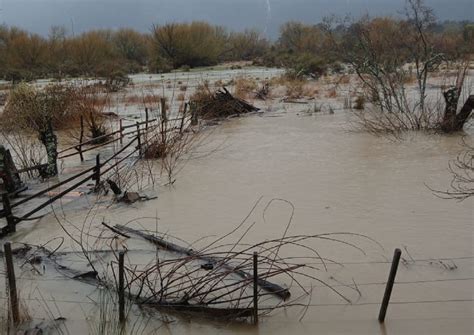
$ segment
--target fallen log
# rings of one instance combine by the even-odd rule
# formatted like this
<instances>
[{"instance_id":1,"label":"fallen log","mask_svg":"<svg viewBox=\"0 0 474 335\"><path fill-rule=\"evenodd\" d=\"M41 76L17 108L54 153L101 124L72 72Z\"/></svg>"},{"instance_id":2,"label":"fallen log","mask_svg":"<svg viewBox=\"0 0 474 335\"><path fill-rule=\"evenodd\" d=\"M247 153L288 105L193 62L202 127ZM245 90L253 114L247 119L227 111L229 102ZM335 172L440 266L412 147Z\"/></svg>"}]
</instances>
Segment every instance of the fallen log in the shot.
<instances>
[{"instance_id":1,"label":"fallen log","mask_svg":"<svg viewBox=\"0 0 474 335\"><path fill-rule=\"evenodd\" d=\"M253 308L215 308L204 305L183 304L167 302L151 303L148 302L144 303L137 302L145 307L146 306L153 307L161 310L177 312L186 312L190 313L207 315L213 317L221 319L232 319L245 318L252 317L254 312Z\"/></svg>"},{"instance_id":2,"label":"fallen log","mask_svg":"<svg viewBox=\"0 0 474 335\"><path fill-rule=\"evenodd\" d=\"M154 235L144 233L144 232L121 225L116 225L114 228L120 231L130 233L140 237L163 249L199 259L207 263L213 264L215 266L220 266L244 279L253 279L252 275L242 270L236 268L225 263L223 259L201 255L192 249L186 248L165 240ZM258 278L258 285L263 289L271 293L284 300L287 300L291 295L289 290L271 282Z\"/></svg>"}]
</instances>

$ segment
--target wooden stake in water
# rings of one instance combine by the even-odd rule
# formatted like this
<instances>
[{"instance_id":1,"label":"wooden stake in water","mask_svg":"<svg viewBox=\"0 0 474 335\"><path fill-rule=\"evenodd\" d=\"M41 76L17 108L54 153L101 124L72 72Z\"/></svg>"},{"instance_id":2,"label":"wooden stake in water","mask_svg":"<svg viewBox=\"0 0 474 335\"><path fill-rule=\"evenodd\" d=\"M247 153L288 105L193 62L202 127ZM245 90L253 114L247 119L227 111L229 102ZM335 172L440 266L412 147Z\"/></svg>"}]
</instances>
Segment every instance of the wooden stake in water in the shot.
<instances>
[{"instance_id":1,"label":"wooden stake in water","mask_svg":"<svg viewBox=\"0 0 474 335\"><path fill-rule=\"evenodd\" d=\"M123 121L121 118L119 121L119 129L120 143L122 146L123 142Z\"/></svg>"},{"instance_id":2,"label":"wooden stake in water","mask_svg":"<svg viewBox=\"0 0 474 335\"><path fill-rule=\"evenodd\" d=\"M95 177L94 178L96 182L96 188L98 188L100 184L101 174L101 173L100 154L97 154L96 157L95 175Z\"/></svg>"},{"instance_id":3,"label":"wooden stake in water","mask_svg":"<svg viewBox=\"0 0 474 335\"><path fill-rule=\"evenodd\" d=\"M253 257L253 309L254 313L253 320L255 325L259 324L258 323L258 256L257 252L254 252Z\"/></svg>"},{"instance_id":4,"label":"wooden stake in water","mask_svg":"<svg viewBox=\"0 0 474 335\"><path fill-rule=\"evenodd\" d=\"M183 131L185 119L187 111L188 103L186 103L185 102L184 107L183 113L180 126L180 133L184 132Z\"/></svg>"},{"instance_id":5,"label":"wooden stake in water","mask_svg":"<svg viewBox=\"0 0 474 335\"><path fill-rule=\"evenodd\" d=\"M119 303L119 320L121 323L125 322L125 302L124 281L124 251L119 252L119 281L118 285Z\"/></svg>"},{"instance_id":6,"label":"wooden stake in water","mask_svg":"<svg viewBox=\"0 0 474 335\"><path fill-rule=\"evenodd\" d=\"M19 305L17 292L15 274L11 246L11 242L6 242L4 245L5 256L7 271L9 289L11 309L12 314L13 322L15 326L19 324L20 320L19 313Z\"/></svg>"},{"instance_id":7,"label":"wooden stake in water","mask_svg":"<svg viewBox=\"0 0 474 335\"><path fill-rule=\"evenodd\" d=\"M84 120L82 114L80 117L80 136L78 148L79 153L81 161L82 163L84 160L82 149L82 145L84 134Z\"/></svg>"},{"instance_id":8,"label":"wooden stake in water","mask_svg":"<svg viewBox=\"0 0 474 335\"><path fill-rule=\"evenodd\" d=\"M401 255L401 249L395 249L393 259L389 276L384 295L378 319L380 323L384 322L392 291L399 263Z\"/></svg>"},{"instance_id":9,"label":"wooden stake in water","mask_svg":"<svg viewBox=\"0 0 474 335\"><path fill-rule=\"evenodd\" d=\"M149 121L149 115L148 108L145 108L145 128L146 132L148 131Z\"/></svg>"},{"instance_id":10,"label":"wooden stake in water","mask_svg":"<svg viewBox=\"0 0 474 335\"><path fill-rule=\"evenodd\" d=\"M137 129L137 143L138 141L137 147L139 154L140 157L142 153L141 140L141 136L140 125L137 121L136 125Z\"/></svg>"}]
</instances>

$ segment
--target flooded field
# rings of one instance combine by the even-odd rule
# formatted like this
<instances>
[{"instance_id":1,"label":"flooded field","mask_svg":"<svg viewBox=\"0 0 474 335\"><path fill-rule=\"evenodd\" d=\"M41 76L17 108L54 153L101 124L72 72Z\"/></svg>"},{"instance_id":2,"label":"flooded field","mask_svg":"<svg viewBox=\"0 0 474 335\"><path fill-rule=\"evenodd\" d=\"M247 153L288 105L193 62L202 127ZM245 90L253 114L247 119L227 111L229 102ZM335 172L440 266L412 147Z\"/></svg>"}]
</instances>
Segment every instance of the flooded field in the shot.
<instances>
[{"instance_id":1,"label":"flooded field","mask_svg":"<svg viewBox=\"0 0 474 335\"><path fill-rule=\"evenodd\" d=\"M472 199L459 202L437 198L430 189L446 190L451 180L447 165L462 149L462 135L409 134L400 140L378 137L355 130L353 112L342 109L342 93L339 98L314 101L335 106L335 112L310 113L311 105L282 103L278 98L256 103L263 112L230 119L204 129L205 139L183 159L172 186L145 187L142 191L158 197L128 206L112 203L111 196L85 195L55 206L53 212L36 221L21 223L11 241L43 245L65 252L64 262L87 270L86 262L73 238L86 238L91 249L106 248L100 241L101 221L111 225L125 224L168 235L190 243L195 250L244 223L233 242L249 228L244 241L254 243L286 235L310 235L326 233L348 233L364 235L370 239L355 234L344 239L358 248L328 240L311 240L308 247L316 250L323 259L332 259L327 265L316 261L311 272L322 281L306 279L299 286L289 282L279 282L289 286L293 297L301 295L304 288L312 291L311 298L302 300L300 306L277 310L262 318L258 328L248 325L202 320L132 308L131 316L144 329L143 333L190 334L405 334L472 334L474 330L474 208ZM91 332L101 290L93 286L69 280L49 266L36 272L25 266L18 269L20 292L34 321L66 317L63 333L77 334ZM402 259L385 326L380 326L377 317L395 247L402 249ZM155 255L143 241L124 241L131 264L139 265ZM141 115L143 107L139 106L116 106L117 115L126 116ZM284 246L279 253L288 257L307 257L295 246ZM144 89L153 78L136 77L134 91ZM276 76L278 71L267 73L255 70L254 77ZM349 299L349 304L324 284L328 284ZM186 82L191 86L203 78L201 73ZM95 156L92 152L81 166L91 165ZM465 141L472 141L473 129L467 129ZM154 172L158 175L161 167L153 165ZM172 79L171 87L178 85L176 77ZM1 298L6 300L6 291L2 289ZM75 165L65 161L65 167Z\"/></svg>"}]
</instances>

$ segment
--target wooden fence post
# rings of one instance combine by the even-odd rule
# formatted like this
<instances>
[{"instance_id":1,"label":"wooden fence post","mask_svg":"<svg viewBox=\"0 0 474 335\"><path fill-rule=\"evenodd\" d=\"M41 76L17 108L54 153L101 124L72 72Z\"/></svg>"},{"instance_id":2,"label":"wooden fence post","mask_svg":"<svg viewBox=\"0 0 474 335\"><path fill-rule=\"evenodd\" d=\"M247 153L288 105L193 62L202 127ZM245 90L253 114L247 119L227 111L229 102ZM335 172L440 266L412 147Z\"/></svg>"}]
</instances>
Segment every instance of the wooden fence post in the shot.
<instances>
[{"instance_id":1,"label":"wooden fence post","mask_svg":"<svg viewBox=\"0 0 474 335\"><path fill-rule=\"evenodd\" d=\"M77 148L78 149L80 157L82 163L84 160L82 149L82 145L84 134L84 120L82 114L80 117L80 135L79 144Z\"/></svg>"},{"instance_id":2,"label":"wooden fence post","mask_svg":"<svg viewBox=\"0 0 474 335\"><path fill-rule=\"evenodd\" d=\"M188 103L185 103L184 107L183 114L181 121L180 128L180 133L184 132L183 131L185 119L187 111Z\"/></svg>"},{"instance_id":3,"label":"wooden fence post","mask_svg":"<svg viewBox=\"0 0 474 335\"><path fill-rule=\"evenodd\" d=\"M96 189L98 188L100 184L101 174L100 154L97 154L96 157L95 175L95 177L94 178L96 182Z\"/></svg>"},{"instance_id":4,"label":"wooden fence post","mask_svg":"<svg viewBox=\"0 0 474 335\"><path fill-rule=\"evenodd\" d=\"M149 113L148 108L145 108L145 128L146 132L148 132L149 122Z\"/></svg>"},{"instance_id":5,"label":"wooden fence post","mask_svg":"<svg viewBox=\"0 0 474 335\"><path fill-rule=\"evenodd\" d=\"M141 156L142 150L141 141L141 137L140 126L139 122L136 123L137 131L137 143L138 141L137 147L139 154L139 156Z\"/></svg>"},{"instance_id":6,"label":"wooden fence post","mask_svg":"<svg viewBox=\"0 0 474 335\"><path fill-rule=\"evenodd\" d=\"M3 193L2 196L3 209L7 222L8 231L11 233L16 231L16 225L15 220L12 214L12 211L10 201L8 194L9 193Z\"/></svg>"},{"instance_id":7,"label":"wooden fence post","mask_svg":"<svg viewBox=\"0 0 474 335\"><path fill-rule=\"evenodd\" d=\"M198 124L198 117L197 108L194 103L193 105L190 106L191 112L191 126L199 125Z\"/></svg>"},{"instance_id":8,"label":"wooden fence post","mask_svg":"<svg viewBox=\"0 0 474 335\"><path fill-rule=\"evenodd\" d=\"M257 252L254 252L253 257L253 313L254 311L253 320L255 325L259 324L258 323L258 256Z\"/></svg>"},{"instance_id":9,"label":"wooden fence post","mask_svg":"<svg viewBox=\"0 0 474 335\"><path fill-rule=\"evenodd\" d=\"M161 98L160 100L161 104L161 112L162 122L166 122L167 120L167 115L166 104L166 100L165 98Z\"/></svg>"},{"instance_id":10,"label":"wooden fence post","mask_svg":"<svg viewBox=\"0 0 474 335\"><path fill-rule=\"evenodd\" d=\"M125 302L124 281L124 251L120 251L119 254L119 281L118 285L119 303L119 319L120 323L126 322L125 321Z\"/></svg>"},{"instance_id":11,"label":"wooden fence post","mask_svg":"<svg viewBox=\"0 0 474 335\"><path fill-rule=\"evenodd\" d=\"M120 117L119 124L119 131L120 141L120 145L124 144L123 143L123 121Z\"/></svg>"},{"instance_id":12,"label":"wooden fence post","mask_svg":"<svg viewBox=\"0 0 474 335\"><path fill-rule=\"evenodd\" d=\"M387 310L391 295L399 263L401 255L401 249L395 249L389 276L384 295L378 319L380 323L384 323Z\"/></svg>"},{"instance_id":13,"label":"wooden fence post","mask_svg":"<svg viewBox=\"0 0 474 335\"><path fill-rule=\"evenodd\" d=\"M13 260L11 246L11 242L6 242L4 245L5 256L7 271L8 280L8 284L10 299L12 315L14 325L17 326L20 320L19 313L19 306L16 283Z\"/></svg>"}]
</instances>

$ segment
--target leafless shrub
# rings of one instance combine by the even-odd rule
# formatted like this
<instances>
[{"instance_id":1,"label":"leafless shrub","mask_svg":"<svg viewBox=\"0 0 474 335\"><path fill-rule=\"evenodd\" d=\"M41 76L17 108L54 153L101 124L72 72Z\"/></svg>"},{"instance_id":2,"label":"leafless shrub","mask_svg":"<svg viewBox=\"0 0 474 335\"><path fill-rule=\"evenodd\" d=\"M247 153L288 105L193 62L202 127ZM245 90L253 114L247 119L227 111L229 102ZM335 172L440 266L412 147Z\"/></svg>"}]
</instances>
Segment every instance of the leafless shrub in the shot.
<instances>
[{"instance_id":1,"label":"leafless shrub","mask_svg":"<svg viewBox=\"0 0 474 335\"><path fill-rule=\"evenodd\" d=\"M41 143L37 138L34 133L28 132L10 132L6 131L2 128L0 128L0 142L8 148L12 152L12 156L16 167L21 170L43 163L45 157L45 153ZM27 173L28 177L32 178L36 176L35 171L28 171Z\"/></svg>"},{"instance_id":2,"label":"leafless shrub","mask_svg":"<svg viewBox=\"0 0 474 335\"><path fill-rule=\"evenodd\" d=\"M0 308L0 330L2 334L9 335L15 335L19 333L23 333L25 326L30 322L32 318L28 306L28 304L24 301L22 291L18 289L19 309L19 324L15 325L13 322L13 317L11 309L7 306L12 306L8 295L4 307Z\"/></svg>"},{"instance_id":3,"label":"leafless shrub","mask_svg":"<svg viewBox=\"0 0 474 335\"><path fill-rule=\"evenodd\" d=\"M288 98L301 98L304 94L304 82L301 80L295 79L297 80L290 80L286 82L286 94Z\"/></svg>"},{"instance_id":4,"label":"leafless shrub","mask_svg":"<svg viewBox=\"0 0 474 335\"><path fill-rule=\"evenodd\" d=\"M432 33L431 28L436 21L432 11L422 0L406 0L405 19L377 18L372 18L365 17L347 28L345 36L342 40L333 39L333 43L358 76L362 91L367 101L371 101L371 106L362 113L356 113L360 118L360 125L370 132L381 134L386 133L391 134L411 130L437 130L442 128L443 120L442 112L439 107L442 101L429 102L427 89L430 75L439 69L441 64L448 59L435 46L436 40ZM412 94L409 85L414 79L416 94ZM443 114L449 113L451 102L446 101L446 109ZM458 96L460 92L455 92L454 96ZM456 131L452 127L449 131Z\"/></svg>"},{"instance_id":5,"label":"leafless shrub","mask_svg":"<svg viewBox=\"0 0 474 335\"><path fill-rule=\"evenodd\" d=\"M241 77L236 78L235 80L234 95L239 98L244 99L246 99L249 95L251 93L256 90L257 86L257 84L255 80L254 79L240 76Z\"/></svg>"},{"instance_id":6,"label":"leafless shrub","mask_svg":"<svg viewBox=\"0 0 474 335\"><path fill-rule=\"evenodd\" d=\"M417 129L432 130L438 129L437 126L433 128L434 125L438 125L442 118L442 113L438 108L432 109L426 107L422 117L417 114L395 113L387 113L375 108L370 108L370 107L360 111L354 111L357 118L356 124L358 124L360 128L374 135L389 135L399 137L403 132Z\"/></svg>"},{"instance_id":7,"label":"leafless shrub","mask_svg":"<svg viewBox=\"0 0 474 335\"><path fill-rule=\"evenodd\" d=\"M436 195L445 199L452 199L461 201L474 196L474 147L465 142L464 141L465 150L459 154L455 159L449 162L449 170L452 174L452 178L449 189L445 191L441 191L430 188L434 193Z\"/></svg>"},{"instance_id":8,"label":"leafless shrub","mask_svg":"<svg viewBox=\"0 0 474 335\"><path fill-rule=\"evenodd\" d=\"M28 130L38 132L46 128L50 122L55 129L60 129L64 127L76 117L70 109L74 94L71 87L56 85L47 86L44 90L39 90L32 86L25 84L18 85L10 92L8 101L1 116L1 126L6 129L15 130Z\"/></svg>"}]
</instances>

